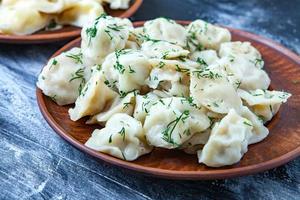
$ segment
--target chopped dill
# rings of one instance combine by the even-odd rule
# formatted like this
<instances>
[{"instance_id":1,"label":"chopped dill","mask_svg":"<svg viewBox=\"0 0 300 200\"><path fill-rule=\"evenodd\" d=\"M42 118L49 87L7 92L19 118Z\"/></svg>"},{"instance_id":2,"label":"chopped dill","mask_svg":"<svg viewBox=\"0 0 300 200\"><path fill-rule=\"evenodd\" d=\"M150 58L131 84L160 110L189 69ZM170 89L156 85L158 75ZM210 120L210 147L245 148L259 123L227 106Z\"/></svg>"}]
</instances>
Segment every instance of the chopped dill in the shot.
<instances>
[{"instance_id":1,"label":"chopped dill","mask_svg":"<svg viewBox=\"0 0 300 200\"><path fill-rule=\"evenodd\" d=\"M65 56L68 57L74 60L76 64L83 64L82 58L83 54L81 52L77 54L69 54Z\"/></svg>"}]
</instances>

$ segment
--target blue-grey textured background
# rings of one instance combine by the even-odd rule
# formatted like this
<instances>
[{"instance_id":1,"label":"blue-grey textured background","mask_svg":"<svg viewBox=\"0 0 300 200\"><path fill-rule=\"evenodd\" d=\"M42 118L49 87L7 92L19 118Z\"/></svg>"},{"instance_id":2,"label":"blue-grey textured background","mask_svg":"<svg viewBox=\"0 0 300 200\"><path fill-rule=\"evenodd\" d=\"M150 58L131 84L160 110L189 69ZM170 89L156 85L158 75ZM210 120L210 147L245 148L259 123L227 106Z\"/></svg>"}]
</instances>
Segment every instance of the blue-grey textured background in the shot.
<instances>
[{"instance_id":1,"label":"blue-grey textured background","mask_svg":"<svg viewBox=\"0 0 300 200\"><path fill-rule=\"evenodd\" d=\"M63 45L63 43L42 45L14 45L0 44L0 199L139 199L276 199L285 199L292 200L300 199L300 159L295 160L281 167L255 175L226 180L212 181L182 181L166 180L142 176L130 171L109 165L79 151L55 134L42 117L38 108L35 95L35 84L38 73L49 57L53 52ZM192 19L201 18L212 22L246 30L271 38L296 52L300 53L300 0L239 1L227 0L220 1L180 0L145 0L143 6L131 19L142 20L163 16L178 19Z\"/></svg>"}]
</instances>

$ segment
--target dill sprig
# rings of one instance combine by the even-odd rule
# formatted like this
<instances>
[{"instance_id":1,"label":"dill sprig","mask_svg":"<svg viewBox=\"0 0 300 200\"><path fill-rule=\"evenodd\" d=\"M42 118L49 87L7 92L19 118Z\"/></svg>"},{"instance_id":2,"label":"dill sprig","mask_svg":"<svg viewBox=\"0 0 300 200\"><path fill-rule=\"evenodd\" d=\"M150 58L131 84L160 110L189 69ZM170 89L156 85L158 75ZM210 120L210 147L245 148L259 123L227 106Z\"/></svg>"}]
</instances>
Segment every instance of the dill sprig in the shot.
<instances>
[{"instance_id":1,"label":"dill sprig","mask_svg":"<svg viewBox=\"0 0 300 200\"><path fill-rule=\"evenodd\" d=\"M50 64L49 71L54 65L55 67L58 63L58 62L55 58L52 60L51 66Z\"/></svg>"},{"instance_id":2,"label":"dill sprig","mask_svg":"<svg viewBox=\"0 0 300 200\"><path fill-rule=\"evenodd\" d=\"M223 77L220 74L212 72L212 71L207 68L203 68L205 69L196 70L195 69L192 73L198 77L196 78L204 78L213 79L217 79Z\"/></svg>"},{"instance_id":3,"label":"dill sprig","mask_svg":"<svg viewBox=\"0 0 300 200\"><path fill-rule=\"evenodd\" d=\"M104 13L102 14L98 17L95 19L95 23L94 23L93 27L87 28L86 31L86 35L88 36L89 40L88 46L90 45L91 41L92 38L96 37L97 33L97 27L96 27L99 22L99 21L101 18L105 18L108 16Z\"/></svg>"},{"instance_id":4,"label":"dill sprig","mask_svg":"<svg viewBox=\"0 0 300 200\"><path fill-rule=\"evenodd\" d=\"M80 96L82 91L82 90L86 82L85 78L84 77L84 68L79 68L73 75L72 73L72 78L68 81L71 82L74 80L80 79L81 80L78 90Z\"/></svg>"},{"instance_id":5,"label":"dill sprig","mask_svg":"<svg viewBox=\"0 0 300 200\"><path fill-rule=\"evenodd\" d=\"M196 35L198 30L196 28L194 25L191 25L190 30L188 32L186 43L187 48L190 48L192 44L196 49L196 50L201 51L205 49L202 44L199 43L197 39L197 35Z\"/></svg>"},{"instance_id":6,"label":"dill sprig","mask_svg":"<svg viewBox=\"0 0 300 200\"><path fill-rule=\"evenodd\" d=\"M81 52L77 54L69 54L65 56L68 57L74 60L76 64L83 64L83 63L82 59L83 55Z\"/></svg>"},{"instance_id":7,"label":"dill sprig","mask_svg":"<svg viewBox=\"0 0 300 200\"><path fill-rule=\"evenodd\" d=\"M196 61L198 63L201 65L208 66L208 65L205 61L205 60L199 57L198 57Z\"/></svg>"},{"instance_id":8,"label":"dill sprig","mask_svg":"<svg viewBox=\"0 0 300 200\"><path fill-rule=\"evenodd\" d=\"M123 141L125 141L125 128L123 126L122 128L118 133L123 137Z\"/></svg>"},{"instance_id":9,"label":"dill sprig","mask_svg":"<svg viewBox=\"0 0 300 200\"><path fill-rule=\"evenodd\" d=\"M176 142L175 143L172 137L172 135L178 123L181 121L184 123L185 121L189 116L189 111L187 110L185 110L181 115L169 123L166 128L162 133L163 136L162 139L171 144L176 145L174 146L179 146Z\"/></svg>"}]
</instances>

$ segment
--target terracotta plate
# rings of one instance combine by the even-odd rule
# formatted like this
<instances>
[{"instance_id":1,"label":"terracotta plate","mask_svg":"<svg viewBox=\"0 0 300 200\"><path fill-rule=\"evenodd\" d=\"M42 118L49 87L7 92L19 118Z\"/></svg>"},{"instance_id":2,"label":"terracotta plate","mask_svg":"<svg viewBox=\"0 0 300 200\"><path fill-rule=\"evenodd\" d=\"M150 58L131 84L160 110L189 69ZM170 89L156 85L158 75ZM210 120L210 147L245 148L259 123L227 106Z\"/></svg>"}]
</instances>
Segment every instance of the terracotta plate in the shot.
<instances>
[{"instance_id":1,"label":"terracotta plate","mask_svg":"<svg viewBox=\"0 0 300 200\"><path fill-rule=\"evenodd\" d=\"M278 90L284 90L293 94L286 104L282 106L279 112L268 125L270 132L269 136L261 142L250 146L248 151L239 163L231 166L219 168L211 168L201 164L198 164L196 155L189 155L179 151L162 149L156 148L152 153L143 156L133 162L124 161L105 154L94 151L84 146L94 128L102 128L99 126L89 126L85 125L85 118L77 122L70 121L67 110L74 105L61 107L56 104L49 98L42 94L40 89L36 90L38 104L43 115L52 128L63 138L79 149L95 157L113 164L150 175L173 179L219 179L252 174L279 166L295 158L300 155L300 62L300 58L289 50L269 40L247 32L230 28L234 40L245 41L250 41L261 52L265 62L265 69L268 73L272 81L272 88ZM65 46L54 54L53 56L57 55L71 48L80 46L80 37ZM140 26L144 22L136 22L134 26ZM185 24L190 23L181 21L180 23Z\"/></svg>"},{"instance_id":2,"label":"terracotta plate","mask_svg":"<svg viewBox=\"0 0 300 200\"><path fill-rule=\"evenodd\" d=\"M20 36L0 34L0 43L5 43L26 44L43 43L47 43L56 41L60 41L75 38L79 36L81 32L81 28L72 26L64 26L63 28L56 30L51 31L47 31L43 30L38 32L31 35ZM113 10L109 8L106 6L104 7L107 14L113 16L118 17L127 18L133 15L141 5L143 1L144 0L131 0L131 4L130 7L126 10Z\"/></svg>"}]
</instances>

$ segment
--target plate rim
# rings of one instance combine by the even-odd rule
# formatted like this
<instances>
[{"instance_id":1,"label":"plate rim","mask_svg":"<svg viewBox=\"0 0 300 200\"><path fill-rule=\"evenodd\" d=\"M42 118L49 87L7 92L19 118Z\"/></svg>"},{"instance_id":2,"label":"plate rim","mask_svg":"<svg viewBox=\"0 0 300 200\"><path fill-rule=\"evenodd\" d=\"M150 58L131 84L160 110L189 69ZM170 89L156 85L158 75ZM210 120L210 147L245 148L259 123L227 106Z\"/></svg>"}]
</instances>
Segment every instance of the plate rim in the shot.
<instances>
[{"instance_id":1,"label":"plate rim","mask_svg":"<svg viewBox=\"0 0 300 200\"><path fill-rule=\"evenodd\" d=\"M0 43L19 44L38 44L54 42L61 41L74 38L80 36L81 31L81 27L70 26L75 28L77 28L76 29L66 32L61 32L45 34L35 33L28 35L13 35L1 34L0 32ZM119 16L117 17L124 18L128 18L132 16L139 8L142 4L144 0L134 0L133 4L127 9Z\"/></svg>"},{"instance_id":2,"label":"plate rim","mask_svg":"<svg viewBox=\"0 0 300 200\"><path fill-rule=\"evenodd\" d=\"M180 171L156 168L148 166L144 166L131 162L122 160L100 152L90 149L71 136L66 133L55 120L49 112L46 106L44 99L46 97L38 87L36 87L37 102L40 110L43 116L52 129L60 136L78 149L96 158L117 166L132 170L136 172L157 177L169 179L188 180L204 180L221 179L230 178L254 174L280 166L300 156L300 146L289 152L273 159L260 163L234 168L219 169L215 167L213 171ZM231 32L245 36L276 50L286 55L290 59L296 62L297 65L300 65L300 57L295 53L285 47L274 41L265 37L241 30L227 27ZM80 37L70 42L55 52L51 57L55 56L73 46L81 40ZM177 20L178 23L185 25L189 24L192 21L181 20ZM132 23L136 26L140 26L146 21L140 21Z\"/></svg>"}]
</instances>

